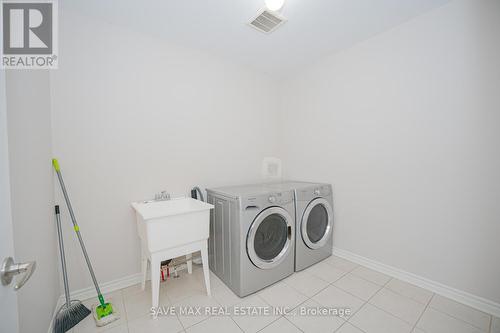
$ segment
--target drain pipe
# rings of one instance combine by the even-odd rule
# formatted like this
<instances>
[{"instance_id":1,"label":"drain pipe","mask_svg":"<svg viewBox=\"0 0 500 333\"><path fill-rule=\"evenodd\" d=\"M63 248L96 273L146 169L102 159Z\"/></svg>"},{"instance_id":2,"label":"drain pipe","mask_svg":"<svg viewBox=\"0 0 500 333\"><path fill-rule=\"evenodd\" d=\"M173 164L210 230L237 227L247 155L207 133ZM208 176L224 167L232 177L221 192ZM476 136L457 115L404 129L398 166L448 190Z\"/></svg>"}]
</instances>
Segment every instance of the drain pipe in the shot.
<instances>
[{"instance_id":1,"label":"drain pipe","mask_svg":"<svg viewBox=\"0 0 500 333\"><path fill-rule=\"evenodd\" d=\"M203 201L203 202L205 201L204 198L203 194L200 188L201 187L195 186L191 189L191 197L195 199L198 199L197 192L199 195L199 200Z\"/></svg>"}]
</instances>

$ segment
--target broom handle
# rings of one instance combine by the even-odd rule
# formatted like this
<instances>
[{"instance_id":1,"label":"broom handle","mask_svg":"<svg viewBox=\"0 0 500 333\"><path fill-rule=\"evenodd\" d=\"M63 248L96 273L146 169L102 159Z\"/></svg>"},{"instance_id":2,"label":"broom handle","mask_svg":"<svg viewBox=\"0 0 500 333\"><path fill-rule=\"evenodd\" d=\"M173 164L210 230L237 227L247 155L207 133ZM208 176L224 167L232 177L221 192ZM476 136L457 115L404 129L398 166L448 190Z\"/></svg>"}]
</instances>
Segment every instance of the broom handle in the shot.
<instances>
[{"instance_id":1,"label":"broom handle","mask_svg":"<svg viewBox=\"0 0 500 333\"><path fill-rule=\"evenodd\" d=\"M70 295L67 275L67 271L65 258L65 254L63 240L61 225L59 207L60 206L56 205L55 208L56 219L59 244L59 247L61 259L62 271L63 277L64 287L66 302L66 306L69 308L71 302L70 299Z\"/></svg>"},{"instance_id":2,"label":"broom handle","mask_svg":"<svg viewBox=\"0 0 500 333\"><path fill-rule=\"evenodd\" d=\"M88 267L89 269L92 280L98 295L99 300L102 306L104 306L104 299L102 295L96 278L92 266L91 262L87 253L86 248L83 241L76 218L73 211L72 207L63 179L57 159L53 159L53 165L57 175L70 215L76 233L83 253Z\"/></svg>"}]
</instances>

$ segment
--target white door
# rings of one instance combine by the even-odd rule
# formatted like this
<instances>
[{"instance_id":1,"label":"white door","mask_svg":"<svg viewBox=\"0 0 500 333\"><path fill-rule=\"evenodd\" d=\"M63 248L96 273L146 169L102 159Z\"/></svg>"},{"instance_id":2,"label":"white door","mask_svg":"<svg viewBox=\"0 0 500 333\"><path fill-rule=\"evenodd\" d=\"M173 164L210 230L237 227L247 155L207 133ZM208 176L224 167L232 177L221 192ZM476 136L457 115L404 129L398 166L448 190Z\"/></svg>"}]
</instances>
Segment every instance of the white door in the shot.
<instances>
[{"instance_id":1,"label":"white door","mask_svg":"<svg viewBox=\"0 0 500 333\"><path fill-rule=\"evenodd\" d=\"M12 225L11 217L9 171L6 113L5 76L5 71L0 69L0 266L7 257L14 257L14 251ZM18 332L18 317L17 298L16 293L13 288L14 283L7 285L0 283L0 332Z\"/></svg>"},{"instance_id":2,"label":"white door","mask_svg":"<svg viewBox=\"0 0 500 333\"><path fill-rule=\"evenodd\" d=\"M20 263L16 263L14 255L14 247L12 221L11 214L8 148L7 118L6 101L6 84L5 71L0 69L0 332L18 332L19 328L18 317L18 303L16 291L22 287L31 276L34 271L36 266L36 262Z\"/></svg>"}]
</instances>

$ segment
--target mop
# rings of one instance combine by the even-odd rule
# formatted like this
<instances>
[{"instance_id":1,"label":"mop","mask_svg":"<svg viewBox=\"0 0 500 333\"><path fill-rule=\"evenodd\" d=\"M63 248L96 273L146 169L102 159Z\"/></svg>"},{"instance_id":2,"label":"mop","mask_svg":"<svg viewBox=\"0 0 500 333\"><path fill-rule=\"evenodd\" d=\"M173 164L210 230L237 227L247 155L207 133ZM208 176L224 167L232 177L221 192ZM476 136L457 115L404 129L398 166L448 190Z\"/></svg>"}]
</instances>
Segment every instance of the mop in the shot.
<instances>
[{"instance_id":1,"label":"mop","mask_svg":"<svg viewBox=\"0 0 500 333\"><path fill-rule=\"evenodd\" d=\"M113 308L112 304L106 302L101 292L96 278L88 255L81 235L79 226L76 220L67 191L65 186L57 159L53 159L52 163L57 175L65 201L69 211L75 232L76 232L80 245L88 267L92 280L98 295L99 305L94 305L92 308L95 321L97 326L103 326L119 319L119 315Z\"/></svg>"},{"instance_id":2,"label":"mop","mask_svg":"<svg viewBox=\"0 0 500 333\"><path fill-rule=\"evenodd\" d=\"M68 331L77 324L89 315L91 311L83 305L80 301L76 300L71 301L70 297L67 274L64 248L62 232L58 205L56 205L55 209L59 246L61 259L62 271L66 303L61 306L55 318L54 328L53 333L63 333Z\"/></svg>"}]
</instances>

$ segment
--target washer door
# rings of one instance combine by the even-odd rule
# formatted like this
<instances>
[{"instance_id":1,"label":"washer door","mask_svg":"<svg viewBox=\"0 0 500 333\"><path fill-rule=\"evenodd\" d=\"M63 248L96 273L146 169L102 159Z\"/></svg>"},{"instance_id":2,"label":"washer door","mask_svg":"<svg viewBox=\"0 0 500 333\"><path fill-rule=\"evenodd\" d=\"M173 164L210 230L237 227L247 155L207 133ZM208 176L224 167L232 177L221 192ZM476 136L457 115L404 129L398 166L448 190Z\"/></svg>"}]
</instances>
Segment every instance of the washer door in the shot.
<instances>
[{"instance_id":1,"label":"washer door","mask_svg":"<svg viewBox=\"0 0 500 333\"><path fill-rule=\"evenodd\" d=\"M318 198L311 201L304 212L301 222L301 234L304 242L310 249L317 249L325 245L332 231L333 217L333 211L329 202L323 198Z\"/></svg>"},{"instance_id":2,"label":"washer door","mask_svg":"<svg viewBox=\"0 0 500 333\"><path fill-rule=\"evenodd\" d=\"M264 210L256 216L250 228L247 237L247 252L252 263L256 266L262 269L270 269L276 267L283 261L290 250L293 243L294 229L293 219L287 211L279 207L272 207Z\"/></svg>"}]
</instances>

